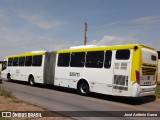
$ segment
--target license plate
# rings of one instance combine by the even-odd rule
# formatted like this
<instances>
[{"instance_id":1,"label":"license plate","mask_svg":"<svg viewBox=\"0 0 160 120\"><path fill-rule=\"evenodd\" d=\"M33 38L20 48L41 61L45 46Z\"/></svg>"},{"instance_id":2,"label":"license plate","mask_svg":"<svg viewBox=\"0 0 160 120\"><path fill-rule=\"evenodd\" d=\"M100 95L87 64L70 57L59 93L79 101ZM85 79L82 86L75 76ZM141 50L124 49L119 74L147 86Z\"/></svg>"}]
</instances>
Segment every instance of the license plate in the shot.
<instances>
[{"instance_id":1,"label":"license plate","mask_svg":"<svg viewBox=\"0 0 160 120\"><path fill-rule=\"evenodd\" d=\"M143 84L147 85L151 85L151 82L146 82Z\"/></svg>"}]
</instances>

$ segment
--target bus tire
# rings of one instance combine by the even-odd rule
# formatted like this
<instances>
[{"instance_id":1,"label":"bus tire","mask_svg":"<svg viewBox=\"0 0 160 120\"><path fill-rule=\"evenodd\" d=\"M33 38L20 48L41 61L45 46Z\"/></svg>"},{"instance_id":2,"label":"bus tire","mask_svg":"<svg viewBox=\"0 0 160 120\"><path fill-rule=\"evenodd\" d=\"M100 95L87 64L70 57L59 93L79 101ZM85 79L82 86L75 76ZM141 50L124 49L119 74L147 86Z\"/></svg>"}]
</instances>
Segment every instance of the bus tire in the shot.
<instances>
[{"instance_id":1,"label":"bus tire","mask_svg":"<svg viewBox=\"0 0 160 120\"><path fill-rule=\"evenodd\" d=\"M7 75L8 82L9 81L11 81L11 76L9 72Z\"/></svg>"},{"instance_id":2,"label":"bus tire","mask_svg":"<svg viewBox=\"0 0 160 120\"><path fill-rule=\"evenodd\" d=\"M34 86L35 85L34 78L33 76L29 76L29 85Z\"/></svg>"},{"instance_id":3,"label":"bus tire","mask_svg":"<svg viewBox=\"0 0 160 120\"><path fill-rule=\"evenodd\" d=\"M78 90L81 95L86 96L89 94L89 87L88 83L83 81L84 82L80 82L78 85Z\"/></svg>"}]
</instances>

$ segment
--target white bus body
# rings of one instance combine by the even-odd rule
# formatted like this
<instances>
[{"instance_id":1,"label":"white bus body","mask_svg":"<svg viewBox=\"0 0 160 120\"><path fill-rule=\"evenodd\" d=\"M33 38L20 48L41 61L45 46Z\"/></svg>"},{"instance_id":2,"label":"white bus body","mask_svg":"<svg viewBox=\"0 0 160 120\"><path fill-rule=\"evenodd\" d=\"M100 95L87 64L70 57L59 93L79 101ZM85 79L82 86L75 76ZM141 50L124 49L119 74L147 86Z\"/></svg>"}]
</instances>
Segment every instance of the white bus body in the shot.
<instances>
[{"instance_id":1,"label":"white bus body","mask_svg":"<svg viewBox=\"0 0 160 120\"><path fill-rule=\"evenodd\" d=\"M7 64L9 63L8 59L11 58L26 56L25 57L29 56L33 56L42 55L42 62L41 66L32 66L28 67L24 65L25 66L9 66L4 70L2 72L2 77L16 80L27 81L31 84L35 83L48 84L52 84L52 85L65 87L77 89L82 95L86 95L90 92L92 92L110 95L121 96L139 97L141 96L154 95L156 86L156 82L158 71L157 69L158 65L158 55L155 49L143 45L137 44L132 44L128 45L108 46L102 46L76 47L72 47L66 50L60 50L53 52L39 52L35 53L33 52L24 54L9 56L6 57Z\"/></svg>"},{"instance_id":2,"label":"white bus body","mask_svg":"<svg viewBox=\"0 0 160 120\"><path fill-rule=\"evenodd\" d=\"M2 71L2 78L5 78L13 80L24 81L29 82L32 86L34 83L49 84L53 84L54 81L52 77L53 76L52 72L54 72L54 63L53 61L55 54L54 52L38 51L33 51L31 52L27 52L23 54L21 54L8 56L3 60L7 63L6 67L7 68ZM26 59L30 57L31 57L31 60L29 64L28 62L27 64ZM14 65L14 59L17 58L18 58L18 63ZM20 58L24 58L23 62L20 63ZM13 59L11 63L8 61L11 59ZM51 59L52 61L52 66L51 63Z\"/></svg>"},{"instance_id":3,"label":"white bus body","mask_svg":"<svg viewBox=\"0 0 160 120\"><path fill-rule=\"evenodd\" d=\"M108 46L88 48L81 48L66 50L61 50L57 52L56 64L55 73L55 78L54 85L60 86L77 89L82 93L80 94L86 94L88 91L98 93L111 95L122 96L128 96L137 97L150 95L154 95L156 86L157 66L157 56L158 58L157 52L153 49L143 45L123 45L121 46L114 46L110 47ZM93 67L91 66L87 67L86 64L90 61L85 60L87 59L87 54L89 55L90 52L98 52L96 51L100 51L104 52L104 57L102 61L100 61L103 65L100 67ZM83 61L84 65L80 67L74 67L71 66L72 62L72 54L79 53L83 53L84 51L85 55L85 56ZM58 65L59 60L57 60L62 58L58 58L60 54L70 54L69 62L68 66ZM110 51L112 52L111 59L108 64L110 64L110 67L106 68L104 66L105 62L104 64L105 59L109 59L105 56L106 51ZM122 52L121 58L116 58L117 51ZM124 57L127 51L125 51L126 50L130 51L129 52L129 57L127 58ZM95 60L99 57L98 54L94 56ZM75 59L74 63L78 62ZM98 61L97 59L97 63L98 65ZM84 86L84 91L83 89Z\"/></svg>"}]
</instances>

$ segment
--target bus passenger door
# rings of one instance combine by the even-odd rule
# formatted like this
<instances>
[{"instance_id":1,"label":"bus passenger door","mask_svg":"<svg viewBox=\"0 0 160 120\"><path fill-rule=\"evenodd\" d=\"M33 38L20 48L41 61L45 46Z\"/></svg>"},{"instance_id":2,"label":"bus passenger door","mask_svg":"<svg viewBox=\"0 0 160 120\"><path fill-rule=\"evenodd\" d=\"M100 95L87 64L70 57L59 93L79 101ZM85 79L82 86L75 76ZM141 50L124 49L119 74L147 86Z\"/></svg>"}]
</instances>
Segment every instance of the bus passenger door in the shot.
<instances>
[{"instance_id":1,"label":"bus passenger door","mask_svg":"<svg viewBox=\"0 0 160 120\"><path fill-rule=\"evenodd\" d=\"M122 96L127 96L128 94L128 89L129 91L128 86L130 77L131 63L129 62L116 62L114 63L114 67L113 82L113 95Z\"/></svg>"}]
</instances>

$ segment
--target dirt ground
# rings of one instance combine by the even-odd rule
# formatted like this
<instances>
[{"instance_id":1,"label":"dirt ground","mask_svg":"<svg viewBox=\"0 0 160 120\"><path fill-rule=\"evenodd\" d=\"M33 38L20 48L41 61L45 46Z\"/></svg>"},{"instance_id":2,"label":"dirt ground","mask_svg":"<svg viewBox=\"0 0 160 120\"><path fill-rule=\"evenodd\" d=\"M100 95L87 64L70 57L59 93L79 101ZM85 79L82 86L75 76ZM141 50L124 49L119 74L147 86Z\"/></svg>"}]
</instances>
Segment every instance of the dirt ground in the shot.
<instances>
[{"instance_id":1,"label":"dirt ground","mask_svg":"<svg viewBox=\"0 0 160 120\"><path fill-rule=\"evenodd\" d=\"M3 96L0 96L0 111L47 111L46 109L30 104L14 98L7 98ZM7 119L8 120L71 120L71 118L62 116L63 115L60 115L56 113L54 113L54 116L61 116L63 117L50 117L34 118L13 118L9 119L11 118ZM2 119L3 120L3 118L0 118L0 120Z\"/></svg>"}]
</instances>

